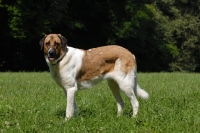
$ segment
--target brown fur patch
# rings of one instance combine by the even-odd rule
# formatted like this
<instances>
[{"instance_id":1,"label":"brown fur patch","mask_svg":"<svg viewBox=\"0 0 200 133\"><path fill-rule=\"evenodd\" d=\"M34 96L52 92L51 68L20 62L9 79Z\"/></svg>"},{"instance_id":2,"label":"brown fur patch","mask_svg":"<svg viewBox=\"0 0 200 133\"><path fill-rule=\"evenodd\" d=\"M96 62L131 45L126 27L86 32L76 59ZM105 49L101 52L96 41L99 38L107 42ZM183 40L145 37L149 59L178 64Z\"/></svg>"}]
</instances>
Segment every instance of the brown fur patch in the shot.
<instances>
[{"instance_id":1,"label":"brown fur patch","mask_svg":"<svg viewBox=\"0 0 200 133\"><path fill-rule=\"evenodd\" d=\"M134 60L133 54L126 49L122 47L114 45L109 45L111 46L106 46L95 48L90 49L85 51L85 54L83 58L82 66L77 76L77 80L80 81L89 80L97 76L100 76L101 74L105 74L109 72L113 71L114 67L115 67L115 63L117 59L120 59L121 63L120 71L127 73L135 67L136 67L135 58Z\"/></svg>"}]
</instances>

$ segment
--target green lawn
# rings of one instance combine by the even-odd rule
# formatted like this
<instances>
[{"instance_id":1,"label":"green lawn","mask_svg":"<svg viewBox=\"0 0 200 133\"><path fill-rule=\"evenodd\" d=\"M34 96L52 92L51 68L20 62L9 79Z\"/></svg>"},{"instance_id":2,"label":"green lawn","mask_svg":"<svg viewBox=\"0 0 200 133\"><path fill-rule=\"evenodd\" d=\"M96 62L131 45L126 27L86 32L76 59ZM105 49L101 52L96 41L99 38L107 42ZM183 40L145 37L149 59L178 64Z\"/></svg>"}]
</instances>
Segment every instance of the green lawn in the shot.
<instances>
[{"instance_id":1,"label":"green lawn","mask_svg":"<svg viewBox=\"0 0 200 133\"><path fill-rule=\"evenodd\" d=\"M100 132L107 133L155 133L159 132L168 133L178 133L183 132L200 133L200 74L190 73L140 73L138 74L140 86L148 92L150 96L150 99L146 101L139 98L138 99L140 103L139 113L137 118L131 118L132 112L131 106L128 99L124 94L123 96L125 103L124 113L120 118L116 117L116 103L105 81L90 90L78 91L76 98L80 113L70 121L64 122L66 101L65 96L61 88L58 87L51 78L48 72L38 73L29 73L25 72L17 73L5 72L7 73L0 73L0 133L22 133L26 132L51 133L73 133L71 132L80 133L92 132L96 133Z\"/></svg>"}]
</instances>

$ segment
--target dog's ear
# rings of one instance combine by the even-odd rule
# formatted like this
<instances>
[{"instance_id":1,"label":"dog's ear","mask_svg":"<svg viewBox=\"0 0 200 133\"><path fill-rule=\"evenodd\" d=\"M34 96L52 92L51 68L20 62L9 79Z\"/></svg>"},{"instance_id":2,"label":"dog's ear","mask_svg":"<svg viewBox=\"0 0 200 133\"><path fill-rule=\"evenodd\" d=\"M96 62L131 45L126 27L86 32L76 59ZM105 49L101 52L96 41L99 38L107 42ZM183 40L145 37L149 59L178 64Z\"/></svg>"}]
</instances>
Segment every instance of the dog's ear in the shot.
<instances>
[{"instance_id":1,"label":"dog's ear","mask_svg":"<svg viewBox=\"0 0 200 133\"><path fill-rule=\"evenodd\" d=\"M43 49L44 41L47 35L46 35L40 40L39 44L41 48L41 51Z\"/></svg>"},{"instance_id":2,"label":"dog's ear","mask_svg":"<svg viewBox=\"0 0 200 133\"><path fill-rule=\"evenodd\" d=\"M58 36L60 39L61 40L63 49L65 49L67 45L67 39L65 37L60 34L58 34Z\"/></svg>"},{"instance_id":3,"label":"dog's ear","mask_svg":"<svg viewBox=\"0 0 200 133\"><path fill-rule=\"evenodd\" d=\"M47 35L45 35L40 41L39 43L42 51L44 44L44 39L45 39Z\"/></svg>"}]
</instances>

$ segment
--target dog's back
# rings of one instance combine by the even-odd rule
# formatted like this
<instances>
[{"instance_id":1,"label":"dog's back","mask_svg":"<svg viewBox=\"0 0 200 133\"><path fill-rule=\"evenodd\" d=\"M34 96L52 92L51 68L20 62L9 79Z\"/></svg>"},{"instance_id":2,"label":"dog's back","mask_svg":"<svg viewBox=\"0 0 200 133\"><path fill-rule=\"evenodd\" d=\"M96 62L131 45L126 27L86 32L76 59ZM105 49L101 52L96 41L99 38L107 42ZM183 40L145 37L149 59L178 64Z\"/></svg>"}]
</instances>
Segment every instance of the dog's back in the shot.
<instances>
[{"instance_id":1,"label":"dog's back","mask_svg":"<svg viewBox=\"0 0 200 133\"><path fill-rule=\"evenodd\" d=\"M126 49L122 47L115 45L108 45L110 46L105 46L91 49L87 50L84 51L84 55L82 61L82 65L80 70L77 76L77 80L80 81L89 80L97 76L104 75L113 71L114 71L115 68L117 64L116 60L120 60L120 71L125 73L129 73L132 69L136 67L135 59L133 55Z\"/></svg>"}]
</instances>

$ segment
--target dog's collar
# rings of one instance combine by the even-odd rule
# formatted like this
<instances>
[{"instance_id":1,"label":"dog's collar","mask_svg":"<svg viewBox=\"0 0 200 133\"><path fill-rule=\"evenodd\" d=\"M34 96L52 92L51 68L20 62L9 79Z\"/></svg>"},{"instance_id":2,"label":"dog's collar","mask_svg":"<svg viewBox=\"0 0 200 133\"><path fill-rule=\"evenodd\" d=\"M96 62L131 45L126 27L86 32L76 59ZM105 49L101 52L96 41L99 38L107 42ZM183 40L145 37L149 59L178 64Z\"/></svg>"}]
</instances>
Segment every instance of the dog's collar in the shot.
<instances>
[{"instance_id":1,"label":"dog's collar","mask_svg":"<svg viewBox=\"0 0 200 133\"><path fill-rule=\"evenodd\" d=\"M55 64L50 64L54 66L58 64L64 57L68 51L68 48L66 48L66 50L60 59L58 60L57 61Z\"/></svg>"}]
</instances>

